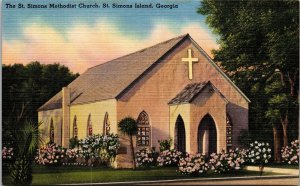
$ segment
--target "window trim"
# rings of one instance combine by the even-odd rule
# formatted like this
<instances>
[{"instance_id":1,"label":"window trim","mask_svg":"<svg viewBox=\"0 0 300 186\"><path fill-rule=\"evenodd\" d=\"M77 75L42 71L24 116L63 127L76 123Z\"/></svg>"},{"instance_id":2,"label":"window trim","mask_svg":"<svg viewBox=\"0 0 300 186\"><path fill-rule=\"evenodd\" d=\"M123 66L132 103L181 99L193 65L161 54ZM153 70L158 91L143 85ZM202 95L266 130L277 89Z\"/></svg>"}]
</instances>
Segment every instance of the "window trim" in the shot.
<instances>
[{"instance_id":1,"label":"window trim","mask_svg":"<svg viewBox=\"0 0 300 186\"><path fill-rule=\"evenodd\" d=\"M78 130L77 121L77 117L75 114L73 122L73 138L78 137Z\"/></svg>"},{"instance_id":2,"label":"window trim","mask_svg":"<svg viewBox=\"0 0 300 186\"><path fill-rule=\"evenodd\" d=\"M49 135L49 139L50 143L54 143L55 139L55 132L54 127L53 118L51 118L50 123Z\"/></svg>"},{"instance_id":3,"label":"window trim","mask_svg":"<svg viewBox=\"0 0 300 186\"><path fill-rule=\"evenodd\" d=\"M151 146L151 142L152 134L150 120L149 115L144 111L142 111L139 115L137 119L138 128L136 141L136 145L139 147L149 147ZM144 123L141 123L141 121L142 119L145 120ZM144 140L141 138L145 138ZM145 117L143 118L141 117ZM144 131L144 135L143 133ZM148 140L147 139L148 136ZM148 128L148 131L147 130ZM147 134L148 132L148 135ZM140 138L142 139L139 139Z\"/></svg>"},{"instance_id":4,"label":"window trim","mask_svg":"<svg viewBox=\"0 0 300 186\"><path fill-rule=\"evenodd\" d=\"M110 133L110 124L108 112L106 112L104 117L103 128L103 134L105 135L109 135Z\"/></svg>"},{"instance_id":5,"label":"window trim","mask_svg":"<svg viewBox=\"0 0 300 186\"><path fill-rule=\"evenodd\" d=\"M91 114L89 114L87 122L87 137L94 135L93 134L93 129L91 119ZM91 134L90 132L91 130Z\"/></svg>"}]
</instances>

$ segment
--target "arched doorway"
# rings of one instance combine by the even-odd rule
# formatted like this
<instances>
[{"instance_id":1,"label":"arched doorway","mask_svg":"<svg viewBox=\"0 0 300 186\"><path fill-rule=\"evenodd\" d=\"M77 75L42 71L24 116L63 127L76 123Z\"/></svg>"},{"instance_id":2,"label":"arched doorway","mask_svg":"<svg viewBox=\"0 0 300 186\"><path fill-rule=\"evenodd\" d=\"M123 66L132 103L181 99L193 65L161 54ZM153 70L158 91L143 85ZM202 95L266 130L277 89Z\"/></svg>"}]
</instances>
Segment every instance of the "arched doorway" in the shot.
<instances>
[{"instance_id":1,"label":"arched doorway","mask_svg":"<svg viewBox=\"0 0 300 186\"><path fill-rule=\"evenodd\" d=\"M217 152L217 132L215 123L212 117L208 114L207 115L203 117L203 118L199 124L198 131L198 152L206 155L210 155L212 153Z\"/></svg>"},{"instance_id":2,"label":"arched doorway","mask_svg":"<svg viewBox=\"0 0 300 186\"><path fill-rule=\"evenodd\" d=\"M184 152L186 152L186 138L184 122L181 116L179 115L177 118L175 126L175 138L174 140L175 144L175 148L179 151Z\"/></svg>"}]
</instances>

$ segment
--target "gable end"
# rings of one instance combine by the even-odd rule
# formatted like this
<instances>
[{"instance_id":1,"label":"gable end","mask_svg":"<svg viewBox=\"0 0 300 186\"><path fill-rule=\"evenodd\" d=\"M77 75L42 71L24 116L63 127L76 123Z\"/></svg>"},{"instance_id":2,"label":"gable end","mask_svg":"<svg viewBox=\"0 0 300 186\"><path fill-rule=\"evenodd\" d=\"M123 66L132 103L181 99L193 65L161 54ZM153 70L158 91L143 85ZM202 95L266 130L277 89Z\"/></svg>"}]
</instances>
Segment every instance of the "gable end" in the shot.
<instances>
[{"instance_id":1,"label":"gable end","mask_svg":"<svg viewBox=\"0 0 300 186\"><path fill-rule=\"evenodd\" d=\"M224 73L222 69L220 69L210 57L194 40L190 37L189 38L194 45L204 56L217 71L231 84L234 88L236 90L240 93L245 100L249 103L251 102L249 98L236 86L228 76Z\"/></svg>"}]
</instances>

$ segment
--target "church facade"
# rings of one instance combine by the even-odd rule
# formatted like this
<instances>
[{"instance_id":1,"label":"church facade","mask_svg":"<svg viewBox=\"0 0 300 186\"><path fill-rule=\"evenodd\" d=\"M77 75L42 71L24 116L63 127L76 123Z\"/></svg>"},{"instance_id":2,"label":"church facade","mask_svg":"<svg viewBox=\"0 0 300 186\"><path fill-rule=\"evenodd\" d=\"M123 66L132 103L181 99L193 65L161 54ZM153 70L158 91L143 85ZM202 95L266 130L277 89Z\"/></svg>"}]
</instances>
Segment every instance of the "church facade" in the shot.
<instances>
[{"instance_id":1,"label":"church facade","mask_svg":"<svg viewBox=\"0 0 300 186\"><path fill-rule=\"evenodd\" d=\"M127 116L135 118L138 123L138 133L134 141L135 149L146 148L159 148L158 140L172 139L172 148L191 153L202 153L209 154L213 152L219 152L223 149L238 147L238 136L241 130L248 130L248 105L250 101L244 94L209 57L205 52L190 36L186 34L113 60L90 68L38 109L39 120L43 123L40 127L44 141L52 141L65 147L69 146L69 139L76 136L81 139L93 134L101 134L114 133L119 135L121 143L120 152L116 159L116 167L131 167L132 163L128 137L123 135L118 129L117 125L120 120Z\"/></svg>"}]
</instances>

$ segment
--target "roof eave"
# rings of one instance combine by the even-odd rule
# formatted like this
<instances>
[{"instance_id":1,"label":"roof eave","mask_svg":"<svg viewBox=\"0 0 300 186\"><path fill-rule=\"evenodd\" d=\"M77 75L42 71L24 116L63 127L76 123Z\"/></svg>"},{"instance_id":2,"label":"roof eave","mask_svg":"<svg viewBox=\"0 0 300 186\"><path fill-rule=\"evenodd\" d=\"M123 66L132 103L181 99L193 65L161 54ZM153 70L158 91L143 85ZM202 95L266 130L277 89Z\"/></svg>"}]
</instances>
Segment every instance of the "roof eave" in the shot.
<instances>
[{"instance_id":1,"label":"roof eave","mask_svg":"<svg viewBox=\"0 0 300 186\"><path fill-rule=\"evenodd\" d=\"M207 86L211 86L213 88L214 92L216 92L221 98L222 99L227 103L225 104L229 103L228 99L213 85L210 81L208 81L199 92L192 97L189 101L189 103L192 103L201 93Z\"/></svg>"}]
</instances>

